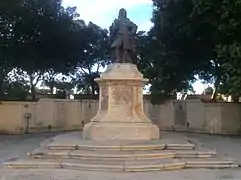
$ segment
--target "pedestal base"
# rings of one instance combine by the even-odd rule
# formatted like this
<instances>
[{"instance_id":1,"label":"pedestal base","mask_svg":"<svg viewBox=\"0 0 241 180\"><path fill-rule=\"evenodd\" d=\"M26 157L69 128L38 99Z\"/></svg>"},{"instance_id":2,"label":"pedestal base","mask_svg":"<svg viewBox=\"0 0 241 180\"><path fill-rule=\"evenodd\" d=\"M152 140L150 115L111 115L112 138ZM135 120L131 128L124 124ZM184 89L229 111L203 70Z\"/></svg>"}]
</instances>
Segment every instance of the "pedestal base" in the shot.
<instances>
[{"instance_id":1,"label":"pedestal base","mask_svg":"<svg viewBox=\"0 0 241 180\"><path fill-rule=\"evenodd\" d=\"M138 70L136 66L132 64L114 64L108 67L106 71L102 73L99 79L96 79L100 87L99 109L97 115L92 119L90 123L85 125L83 132L84 139L119 139L144 140L159 139L159 129L156 125L152 124L151 120L145 115L143 108L143 86L148 80L143 78L142 74Z\"/></svg>"},{"instance_id":2,"label":"pedestal base","mask_svg":"<svg viewBox=\"0 0 241 180\"><path fill-rule=\"evenodd\" d=\"M159 137L159 128L151 123L121 123L115 122L117 123L105 122L92 122L88 124L85 127L83 135L85 139L92 139L96 140L107 139L119 139L138 140L143 140L158 139Z\"/></svg>"}]
</instances>

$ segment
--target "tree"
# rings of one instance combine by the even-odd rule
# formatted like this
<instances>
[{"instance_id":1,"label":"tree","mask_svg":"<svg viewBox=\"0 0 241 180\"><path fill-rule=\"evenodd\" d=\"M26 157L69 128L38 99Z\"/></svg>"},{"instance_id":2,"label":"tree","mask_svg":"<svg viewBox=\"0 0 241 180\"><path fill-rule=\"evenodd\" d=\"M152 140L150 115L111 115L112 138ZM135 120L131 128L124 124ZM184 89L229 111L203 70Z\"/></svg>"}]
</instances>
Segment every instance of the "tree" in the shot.
<instances>
[{"instance_id":1,"label":"tree","mask_svg":"<svg viewBox=\"0 0 241 180\"><path fill-rule=\"evenodd\" d=\"M13 12L16 17L12 27L10 28L13 35L12 45L12 51L18 59L15 66L27 73L31 88L32 99L35 100L35 92L36 86L43 76L46 71L58 73L61 72L67 73L76 66L77 61L83 53L83 40L85 37L82 33L81 26L74 21L74 19L77 15L76 8L70 8L64 9L61 5L61 0L55 0L51 1L47 0L38 0L34 1L30 0L20 0L18 8Z\"/></svg>"},{"instance_id":2,"label":"tree","mask_svg":"<svg viewBox=\"0 0 241 180\"><path fill-rule=\"evenodd\" d=\"M13 56L13 52L11 51L13 34L12 31L13 24L15 19L13 11L16 9L17 5L16 1L12 0L6 1L8 0L4 0L0 2L0 100L2 100L4 96L4 88L6 87L7 79L7 75L13 68L14 60Z\"/></svg>"},{"instance_id":3,"label":"tree","mask_svg":"<svg viewBox=\"0 0 241 180\"><path fill-rule=\"evenodd\" d=\"M62 80L57 80L55 84L55 88L56 86L58 98L66 98L66 95L70 95L68 94L73 93L74 84L65 80L67 79L64 77L63 76Z\"/></svg>"},{"instance_id":4,"label":"tree","mask_svg":"<svg viewBox=\"0 0 241 180\"><path fill-rule=\"evenodd\" d=\"M208 95L213 94L214 89L210 86L208 86L203 92L203 94L210 94Z\"/></svg>"},{"instance_id":5,"label":"tree","mask_svg":"<svg viewBox=\"0 0 241 180\"><path fill-rule=\"evenodd\" d=\"M65 17L65 20L59 20L59 25L52 28L51 33L47 28L46 31L45 37L42 43L43 49L47 49L49 50L42 53L45 53L45 58L49 60L50 65L47 69L44 75L44 85L49 87L52 95L53 95L53 90L56 84L56 76L59 74L69 75L69 73L74 71L78 63L82 61L84 54L85 43L87 38L86 34L85 25L84 21L80 20L73 20L69 17L74 18L79 15L76 15L76 8L67 8L66 13L67 11L67 17ZM66 14L63 15L66 16Z\"/></svg>"},{"instance_id":6,"label":"tree","mask_svg":"<svg viewBox=\"0 0 241 180\"><path fill-rule=\"evenodd\" d=\"M144 36L142 42L144 44L141 48L140 61L144 62L143 71L145 76L150 79L151 87L151 91L153 103L158 103L158 100L162 101L178 92L188 88L193 80L195 80L195 71L199 64L197 61L197 49L200 44L193 42L197 42L197 37L189 29L189 16L192 11L192 1L168 0L153 0L154 9L152 21L154 24L153 28L148 32L147 36Z\"/></svg>"},{"instance_id":7,"label":"tree","mask_svg":"<svg viewBox=\"0 0 241 180\"><path fill-rule=\"evenodd\" d=\"M108 31L104 29L102 29L98 26L90 22L86 27L85 29L86 33L86 39L85 44L84 55L82 59L80 59L76 69L73 73L73 77L74 81L77 86L77 87L81 93L90 94L92 95L93 99L95 98L96 94L100 93L99 92L99 88L98 84L93 80L98 77L99 77L101 68L103 68L108 64L110 63L110 59L108 53L107 55L108 43Z\"/></svg>"},{"instance_id":8,"label":"tree","mask_svg":"<svg viewBox=\"0 0 241 180\"><path fill-rule=\"evenodd\" d=\"M230 45L221 45L217 48L218 50L218 57L221 59L226 61L224 65L225 68L227 73L226 74L226 75L222 82L221 81L219 92L223 94L230 95L231 95L232 99L234 102L238 102L241 95L241 89L240 91L241 85L241 77L240 79L241 73L241 62L240 64L241 56L241 44L236 44L236 41L234 44Z\"/></svg>"},{"instance_id":9,"label":"tree","mask_svg":"<svg viewBox=\"0 0 241 180\"><path fill-rule=\"evenodd\" d=\"M154 10L152 19L154 26L149 33L149 42L147 45L150 56L147 57L154 67L148 73L152 75L152 86L151 90L153 95L161 96L161 94L168 95L187 87L188 83L192 82L197 74L203 79L207 81L213 81L215 89L213 93L213 99L215 99L220 86L228 80L229 81L233 78L237 69L234 65L234 58L230 55L228 59L227 54L232 54L231 48L239 49L240 39L240 23L239 16L241 12L240 8L241 4L239 1L217 1L209 0L205 1L199 0L190 1L172 0L153 0Z\"/></svg>"},{"instance_id":10,"label":"tree","mask_svg":"<svg viewBox=\"0 0 241 180\"><path fill-rule=\"evenodd\" d=\"M24 72L20 70L15 69L8 73L6 80L4 84L3 99L4 100L26 100L26 98L29 94L30 88L30 86L28 82L25 77L26 77Z\"/></svg>"},{"instance_id":11,"label":"tree","mask_svg":"<svg viewBox=\"0 0 241 180\"><path fill-rule=\"evenodd\" d=\"M44 75L43 80L42 86L46 86L50 88L50 91L52 97L54 93L54 88L56 85L56 77L58 74L52 69L50 69L46 71Z\"/></svg>"},{"instance_id":12,"label":"tree","mask_svg":"<svg viewBox=\"0 0 241 180\"><path fill-rule=\"evenodd\" d=\"M8 82L5 88L4 96L4 100L16 100L14 101L19 100L24 101L29 94L29 90L30 88L24 80L20 80L22 81L12 81Z\"/></svg>"},{"instance_id":13,"label":"tree","mask_svg":"<svg viewBox=\"0 0 241 180\"><path fill-rule=\"evenodd\" d=\"M215 89L214 91L213 98L214 100L218 91L219 93L219 89L223 92L229 93L233 96L240 96L240 90L238 90L240 86L240 79L239 75L240 67L240 61L241 37L240 33L241 27L241 22L239 16L241 13L241 1L204 1L196 0L195 7L192 15L197 21L199 25L203 27L204 30L206 27L210 27L208 32L205 34L209 34L209 44L213 44L210 47L213 55L209 57L212 59L209 67L203 70L206 75L210 75L210 79L213 76L215 81L214 85Z\"/></svg>"}]
</instances>

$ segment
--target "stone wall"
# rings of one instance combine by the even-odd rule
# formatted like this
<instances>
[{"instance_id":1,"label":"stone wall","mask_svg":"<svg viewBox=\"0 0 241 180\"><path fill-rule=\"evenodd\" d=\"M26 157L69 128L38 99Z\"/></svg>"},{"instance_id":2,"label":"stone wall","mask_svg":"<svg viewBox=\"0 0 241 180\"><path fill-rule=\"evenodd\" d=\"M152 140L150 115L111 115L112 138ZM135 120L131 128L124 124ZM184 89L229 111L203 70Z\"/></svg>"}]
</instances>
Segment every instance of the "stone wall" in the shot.
<instances>
[{"instance_id":1,"label":"stone wall","mask_svg":"<svg viewBox=\"0 0 241 180\"><path fill-rule=\"evenodd\" d=\"M189 100L185 101L173 101L174 116L174 120L172 126L164 126L160 128L171 130L191 132L203 133L218 134L241 134L241 104L237 103L204 103L199 100Z\"/></svg>"},{"instance_id":2,"label":"stone wall","mask_svg":"<svg viewBox=\"0 0 241 180\"><path fill-rule=\"evenodd\" d=\"M0 105L0 133L17 134L25 133L27 131L31 133L35 132L67 130L81 130L84 124L88 123L91 118L94 117L98 109L98 101L84 100L80 101L76 100L62 100L42 99L37 102L2 102ZM170 101L163 104L154 106L150 103L146 101L144 103L144 110L148 117L157 125L162 129L167 130L196 132L218 134L241 134L241 105L233 103L204 103L199 100L188 100L186 101Z\"/></svg>"},{"instance_id":3,"label":"stone wall","mask_svg":"<svg viewBox=\"0 0 241 180\"><path fill-rule=\"evenodd\" d=\"M84 124L88 122L96 113L98 108L98 102L89 100L78 101L68 100L60 100L42 99L37 102L2 102L0 105L0 133L4 133L15 134L29 132L53 131L66 130L81 130Z\"/></svg>"}]
</instances>

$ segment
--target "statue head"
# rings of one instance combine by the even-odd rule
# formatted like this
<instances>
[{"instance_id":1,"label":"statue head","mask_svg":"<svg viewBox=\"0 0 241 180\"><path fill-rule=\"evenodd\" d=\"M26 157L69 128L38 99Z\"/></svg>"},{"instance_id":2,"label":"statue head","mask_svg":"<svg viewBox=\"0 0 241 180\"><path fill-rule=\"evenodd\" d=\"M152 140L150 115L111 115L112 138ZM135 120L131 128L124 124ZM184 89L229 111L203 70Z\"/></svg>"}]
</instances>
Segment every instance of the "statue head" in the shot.
<instances>
[{"instance_id":1,"label":"statue head","mask_svg":"<svg viewBox=\"0 0 241 180\"><path fill-rule=\"evenodd\" d=\"M127 11L123 8L121 8L119 12L119 18L127 18Z\"/></svg>"}]
</instances>

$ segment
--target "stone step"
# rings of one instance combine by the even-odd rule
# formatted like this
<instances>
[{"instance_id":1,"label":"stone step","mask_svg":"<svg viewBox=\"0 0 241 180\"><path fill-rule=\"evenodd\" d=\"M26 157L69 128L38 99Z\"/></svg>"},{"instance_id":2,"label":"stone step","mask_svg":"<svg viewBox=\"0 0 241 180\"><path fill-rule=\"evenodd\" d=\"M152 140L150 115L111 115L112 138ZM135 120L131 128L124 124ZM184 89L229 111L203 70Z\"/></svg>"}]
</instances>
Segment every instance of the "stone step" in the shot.
<instances>
[{"instance_id":1,"label":"stone step","mask_svg":"<svg viewBox=\"0 0 241 180\"><path fill-rule=\"evenodd\" d=\"M127 145L129 144L119 145L108 145L102 144L104 145L85 144L79 144L63 143L59 143L53 142L55 143L50 143L48 146L49 149L54 150L93 150L91 151L97 150L114 151L112 150L123 151L137 151L156 150L191 150L195 149L195 145L190 143L174 144L176 143L158 143L154 142L153 144L134 144Z\"/></svg>"},{"instance_id":2,"label":"stone step","mask_svg":"<svg viewBox=\"0 0 241 180\"><path fill-rule=\"evenodd\" d=\"M184 162L177 160L164 159L160 159L158 160L144 161L140 160L134 161L127 161L129 162L123 161L108 161L107 165L105 162L101 161L91 161L83 162L79 163L78 161L74 160L68 160L61 162L62 168L68 169L79 170L95 170L110 171L114 171L119 172L117 171L126 172L141 172L163 170L172 170L181 169L185 168L185 162Z\"/></svg>"},{"instance_id":3,"label":"stone step","mask_svg":"<svg viewBox=\"0 0 241 180\"><path fill-rule=\"evenodd\" d=\"M186 167L189 168L231 168L229 167L234 168L238 168L239 166L239 164L233 160L228 159L230 160L225 159L227 160L216 159L212 159L206 158L208 159L190 159L186 161Z\"/></svg>"},{"instance_id":4,"label":"stone step","mask_svg":"<svg viewBox=\"0 0 241 180\"><path fill-rule=\"evenodd\" d=\"M161 151L156 150L148 151L135 151L137 152L131 151L107 151L101 150L95 151L73 150L52 150L41 148L40 148L28 154L30 157L35 158L56 159L60 158L65 159L80 159L84 160L85 159L91 159L100 160L105 159L106 161L111 160L126 160L147 159L153 159L174 158L208 158L213 157L217 154L213 151L201 150L165 150Z\"/></svg>"},{"instance_id":5,"label":"stone step","mask_svg":"<svg viewBox=\"0 0 241 180\"><path fill-rule=\"evenodd\" d=\"M27 159L19 159L15 161L9 161L1 163L2 165L3 166L7 168L20 169L53 169L57 169L61 168L61 164L62 160L52 159L45 160Z\"/></svg>"},{"instance_id":6,"label":"stone step","mask_svg":"<svg viewBox=\"0 0 241 180\"><path fill-rule=\"evenodd\" d=\"M160 160L153 162L147 161L151 163L150 164L142 162L135 161L127 163L125 171L132 172L137 172L163 170L173 170L182 169L201 168L208 168L206 169L212 168L216 169L229 168L236 168L239 166L238 165L235 161L212 158L200 159L182 158L180 159L175 160L177 161L170 161L171 159L167 161L163 162L160 162Z\"/></svg>"},{"instance_id":7,"label":"stone step","mask_svg":"<svg viewBox=\"0 0 241 180\"><path fill-rule=\"evenodd\" d=\"M237 168L238 164L231 160L225 160L213 158L202 159L196 160L198 159L193 159L187 158L189 159L167 159L149 160L145 161L141 160L131 161L111 161L79 160L70 159L60 160L55 160L33 159L28 159L20 160L9 162L2 163L3 167L18 169L57 169L61 168L75 170L89 170L110 171L133 172L157 171L166 170L174 170L188 168Z\"/></svg>"}]
</instances>

